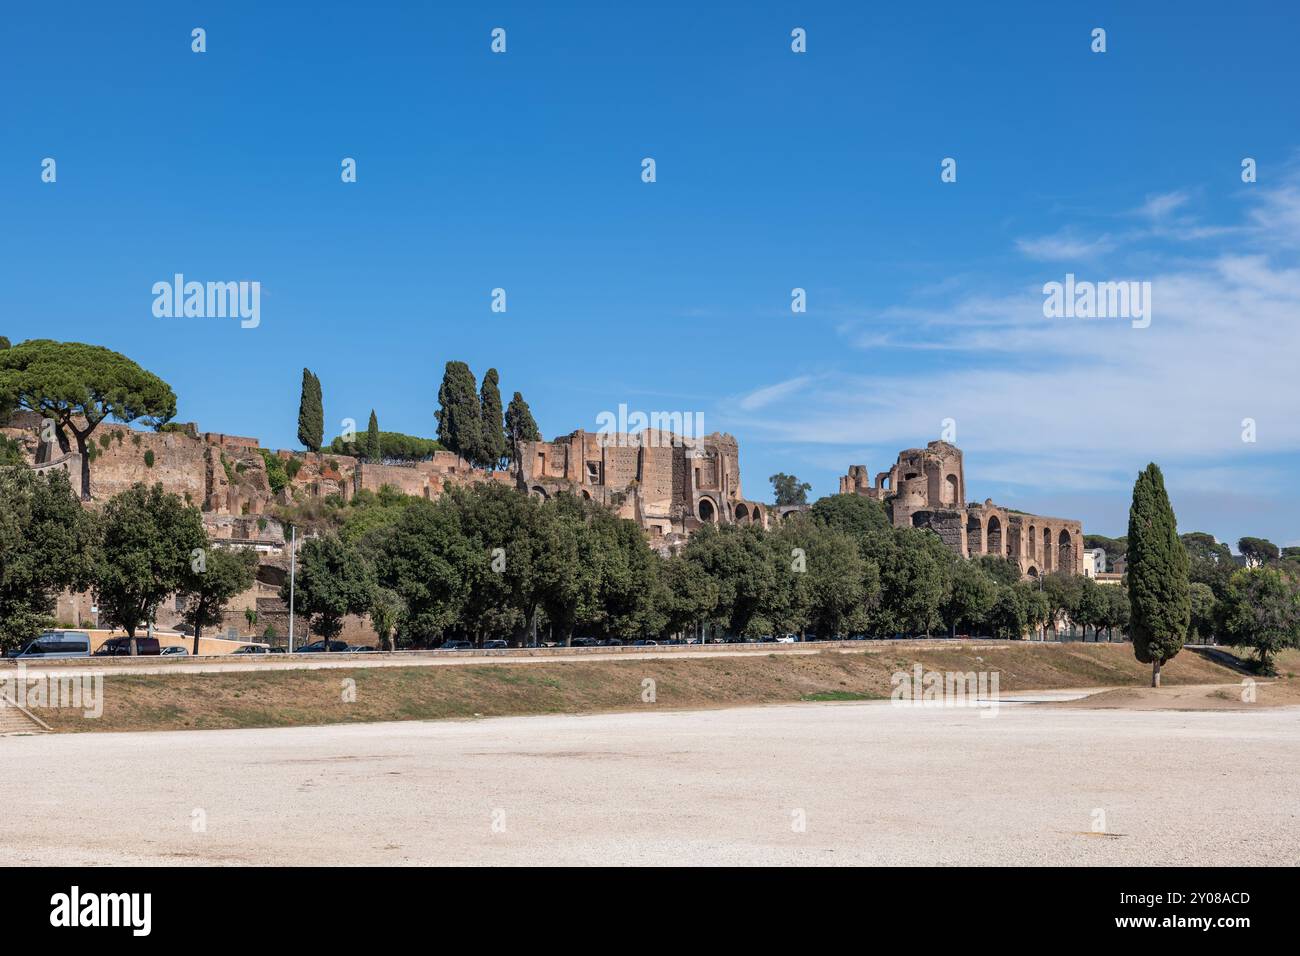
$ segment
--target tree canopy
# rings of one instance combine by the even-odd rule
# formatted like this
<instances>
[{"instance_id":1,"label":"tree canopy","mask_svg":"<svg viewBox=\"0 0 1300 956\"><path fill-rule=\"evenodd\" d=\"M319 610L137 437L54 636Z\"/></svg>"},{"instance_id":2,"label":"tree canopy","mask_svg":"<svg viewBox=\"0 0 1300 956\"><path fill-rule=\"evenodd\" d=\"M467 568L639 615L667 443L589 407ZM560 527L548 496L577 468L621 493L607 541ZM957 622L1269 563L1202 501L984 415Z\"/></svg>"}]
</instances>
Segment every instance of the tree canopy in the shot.
<instances>
[{"instance_id":1,"label":"tree canopy","mask_svg":"<svg viewBox=\"0 0 1300 956\"><path fill-rule=\"evenodd\" d=\"M1160 687L1160 666L1180 652L1186 636L1191 615L1187 552L1177 533L1176 520L1158 466L1151 462L1139 475L1135 483L1128 527L1127 581L1131 610L1130 632L1137 660L1152 664L1152 687Z\"/></svg>"},{"instance_id":2,"label":"tree canopy","mask_svg":"<svg viewBox=\"0 0 1300 956\"><path fill-rule=\"evenodd\" d=\"M0 407L26 409L52 421L57 441L64 452L72 450L67 434L73 435L81 461L81 498L91 499L89 436L107 417L123 423L141 421L158 427L176 415L176 396L164 381L121 354L99 346L42 339L27 341L0 351Z\"/></svg>"},{"instance_id":3,"label":"tree canopy","mask_svg":"<svg viewBox=\"0 0 1300 956\"><path fill-rule=\"evenodd\" d=\"M323 444L324 425L323 400L320 381L309 369L304 368L302 374L297 436L300 443L312 452L319 452Z\"/></svg>"}]
</instances>

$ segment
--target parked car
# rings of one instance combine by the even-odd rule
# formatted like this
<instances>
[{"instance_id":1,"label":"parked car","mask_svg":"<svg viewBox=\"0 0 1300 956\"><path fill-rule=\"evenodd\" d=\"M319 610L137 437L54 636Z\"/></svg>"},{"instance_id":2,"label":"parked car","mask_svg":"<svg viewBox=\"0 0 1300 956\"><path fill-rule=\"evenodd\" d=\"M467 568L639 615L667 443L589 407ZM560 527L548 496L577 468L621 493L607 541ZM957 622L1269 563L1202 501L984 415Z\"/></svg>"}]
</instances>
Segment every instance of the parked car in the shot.
<instances>
[{"instance_id":1,"label":"parked car","mask_svg":"<svg viewBox=\"0 0 1300 956\"><path fill-rule=\"evenodd\" d=\"M126 637L117 637L106 640L95 653L94 656L129 656L131 652L130 639ZM136 655L141 656L159 656L161 652L160 644L158 638L139 637L135 638L136 646Z\"/></svg>"},{"instance_id":2,"label":"parked car","mask_svg":"<svg viewBox=\"0 0 1300 956\"><path fill-rule=\"evenodd\" d=\"M265 654L270 652L266 646L254 644L245 644L235 649L232 654Z\"/></svg>"},{"instance_id":3,"label":"parked car","mask_svg":"<svg viewBox=\"0 0 1300 956\"><path fill-rule=\"evenodd\" d=\"M658 642L653 640L638 639L632 642L632 646L658 646Z\"/></svg>"},{"instance_id":4,"label":"parked car","mask_svg":"<svg viewBox=\"0 0 1300 956\"><path fill-rule=\"evenodd\" d=\"M473 649L472 642L465 640L448 640L443 642L439 649L448 650L458 650Z\"/></svg>"},{"instance_id":5,"label":"parked car","mask_svg":"<svg viewBox=\"0 0 1300 956\"><path fill-rule=\"evenodd\" d=\"M595 638L587 637L574 637L571 642L571 647L591 647L598 646L598 642Z\"/></svg>"},{"instance_id":6,"label":"parked car","mask_svg":"<svg viewBox=\"0 0 1300 956\"><path fill-rule=\"evenodd\" d=\"M350 645L347 650L351 653L367 653L374 652L374 648L363 645Z\"/></svg>"},{"instance_id":7,"label":"parked car","mask_svg":"<svg viewBox=\"0 0 1300 956\"><path fill-rule=\"evenodd\" d=\"M177 645L161 648L160 656L188 656L189 652L185 647Z\"/></svg>"},{"instance_id":8,"label":"parked car","mask_svg":"<svg viewBox=\"0 0 1300 956\"><path fill-rule=\"evenodd\" d=\"M90 642L89 635L83 632L67 631L48 631L41 634L24 647L12 650L7 656L17 659L33 658L52 659L90 657Z\"/></svg>"},{"instance_id":9,"label":"parked car","mask_svg":"<svg viewBox=\"0 0 1300 956\"><path fill-rule=\"evenodd\" d=\"M336 640L328 641L322 639L302 646L296 649L296 653L339 652L346 652L349 648L346 642Z\"/></svg>"},{"instance_id":10,"label":"parked car","mask_svg":"<svg viewBox=\"0 0 1300 956\"><path fill-rule=\"evenodd\" d=\"M794 635L785 635L776 639L776 643L790 644L797 643L797 637Z\"/></svg>"},{"instance_id":11,"label":"parked car","mask_svg":"<svg viewBox=\"0 0 1300 956\"><path fill-rule=\"evenodd\" d=\"M618 638L608 638L600 642L600 646L624 646L624 641Z\"/></svg>"},{"instance_id":12,"label":"parked car","mask_svg":"<svg viewBox=\"0 0 1300 956\"><path fill-rule=\"evenodd\" d=\"M485 649L501 649L509 647L506 640L493 639L484 642L483 647Z\"/></svg>"}]
</instances>

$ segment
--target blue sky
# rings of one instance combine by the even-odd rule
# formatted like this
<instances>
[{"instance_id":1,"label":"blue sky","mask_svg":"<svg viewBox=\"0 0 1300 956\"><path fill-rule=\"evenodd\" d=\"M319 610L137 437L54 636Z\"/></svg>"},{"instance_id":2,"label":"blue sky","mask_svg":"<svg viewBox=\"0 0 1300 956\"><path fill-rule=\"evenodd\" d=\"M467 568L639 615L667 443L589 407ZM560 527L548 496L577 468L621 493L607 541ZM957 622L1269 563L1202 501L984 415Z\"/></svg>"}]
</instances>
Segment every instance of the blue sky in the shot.
<instances>
[{"instance_id":1,"label":"blue sky","mask_svg":"<svg viewBox=\"0 0 1300 956\"><path fill-rule=\"evenodd\" d=\"M522 390L548 438L587 426L605 409L703 411L707 427L738 436L746 494L769 499L768 474L792 471L826 495L850 463L883 471L901 448L925 444L954 418L971 498L1082 520L1087 531L1123 534L1133 475L1152 458L1164 467L1182 529L1300 544L1300 429L1294 372L1300 337L1300 136L1295 55L1300 13L1281 3L860 4L557 4L221 3L23 5L7 12L0 62L6 97L0 153L0 335L93 341L124 352L174 385L182 420L292 448L302 366L323 380L327 427L376 409L383 428L432 435L437 385L448 358L499 369L504 393ZM1041 286L1070 272L1082 279L1153 282L1152 325L1043 318ZM153 317L151 286L179 272L196 281L259 280L262 322ZM358 183L340 183L342 157L357 159ZM939 182L942 158L958 160L957 183ZM507 29L507 53L489 52L492 28ZM1258 160L1258 183L1241 182L1242 157ZM207 29L207 53L190 52L191 28ZM807 289L808 312L791 313L791 288ZM40 182L42 158L57 159L57 183ZM808 53L790 51L792 28L806 28ZM1090 52L1092 28L1107 29L1107 52ZM489 311L494 287L507 290L508 312ZM657 183L641 182L642 158L656 159ZM1240 440L1246 417L1257 421L1257 441Z\"/></svg>"}]
</instances>

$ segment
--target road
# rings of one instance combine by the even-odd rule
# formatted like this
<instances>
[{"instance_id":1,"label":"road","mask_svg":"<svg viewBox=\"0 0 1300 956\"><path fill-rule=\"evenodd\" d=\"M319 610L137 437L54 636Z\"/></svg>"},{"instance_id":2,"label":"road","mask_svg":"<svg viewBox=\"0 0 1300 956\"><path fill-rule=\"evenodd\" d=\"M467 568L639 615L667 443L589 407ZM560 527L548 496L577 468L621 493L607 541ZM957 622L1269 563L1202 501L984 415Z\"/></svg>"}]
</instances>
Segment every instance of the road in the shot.
<instances>
[{"instance_id":1,"label":"road","mask_svg":"<svg viewBox=\"0 0 1300 956\"><path fill-rule=\"evenodd\" d=\"M1198 713L1073 709L1068 705L1004 704L992 719L975 710L914 710L873 703L788 705L711 711L556 716L257 730L58 735L0 738L0 799L8 808L0 864L818 864L1249 865L1298 863L1300 849L1300 708Z\"/></svg>"}]
</instances>

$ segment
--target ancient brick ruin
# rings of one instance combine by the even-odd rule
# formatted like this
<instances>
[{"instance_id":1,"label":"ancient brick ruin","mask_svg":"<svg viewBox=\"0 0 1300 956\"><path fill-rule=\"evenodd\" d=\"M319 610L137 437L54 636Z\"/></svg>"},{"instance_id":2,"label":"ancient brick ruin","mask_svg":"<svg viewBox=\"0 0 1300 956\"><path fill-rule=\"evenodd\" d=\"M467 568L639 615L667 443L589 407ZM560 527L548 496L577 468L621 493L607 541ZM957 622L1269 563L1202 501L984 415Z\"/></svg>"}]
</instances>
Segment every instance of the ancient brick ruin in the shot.
<instances>
[{"instance_id":1,"label":"ancient brick ruin","mask_svg":"<svg viewBox=\"0 0 1300 956\"><path fill-rule=\"evenodd\" d=\"M996 505L988 498L982 503L966 503L962 451L953 445L942 441L932 441L923 449L913 448L900 452L894 466L870 480L865 465L851 465L847 475L840 477L839 491L843 494L860 494L887 504L895 527L929 527L955 552L967 558L982 555L1000 555L1017 561L1023 575L1034 577L1059 570L1074 574L1082 573L1082 527L1076 520L1034 515Z\"/></svg>"},{"instance_id":2,"label":"ancient brick ruin","mask_svg":"<svg viewBox=\"0 0 1300 956\"><path fill-rule=\"evenodd\" d=\"M639 524L662 555L678 550L695 530L706 524L750 524L766 527L807 506L776 506L746 498L742 492L737 441L732 435L714 432L696 440L653 429L632 434L578 431L551 441L522 441L518 467L511 472L476 469L451 452L440 451L422 461L371 463L344 454L279 451L269 453L286 465L286 484L272 492L265 455L255 438L199 431L194 424L158 433L105 423L94 432L91 471L92 500L103 501L139 482L156 483L201 508L210 539L259 551L256 586L232 602L221 630L259 637L270 623L282 640L287 632L287 609L277 594L288 575L289 555L283 527L271 515L274 506L333 495L347 502L359 491L391 487L408 495L434 499L448 486L502 481L543 499L564 491L597 503ZM1015 559L1028 577L1059 570L1082 574L1082 529L1078 521L1027 514L986 502L967 504L961 450L937 440L923 449L905 449L891 468L869 480L865 466L854 464L840 481L840 493L870 496L886 505L896 526L930 528L960 556L1001 555ZM81 457L40 439L40 419L21 411L0 432L21 442L36 470L67 469L77 483ZM81 627L91 620L91 596L67 594L59 600L58 618ZM368 643L374 636L363 619L348 619L342 639ZM164 628L178 621L181 608L170 601L158 614ZM244 610L256 611L258 623L249 627ZM294 632L307 635L306 621L297 619Z\"/></svg>"},{"instance_id":3,"label":"ancient brick ruin","mask_svg":"<svg viewBox=\"0 0 1300 956\"><path fill-rule=\"evenodd\" d=\"M544 498L564 491L609 507L620 516L636 521L650 536L652 545L662 551L678 547L694 530L705 524L756 524L767 528L773 506L744 498L741 488L737 442L733 436L715 432L698 439L688 439L663 430L646 430L634 434L578 431L549 442L541 441L521 442L517 479L520 489Z\"/></svg>"}]
</instances>

